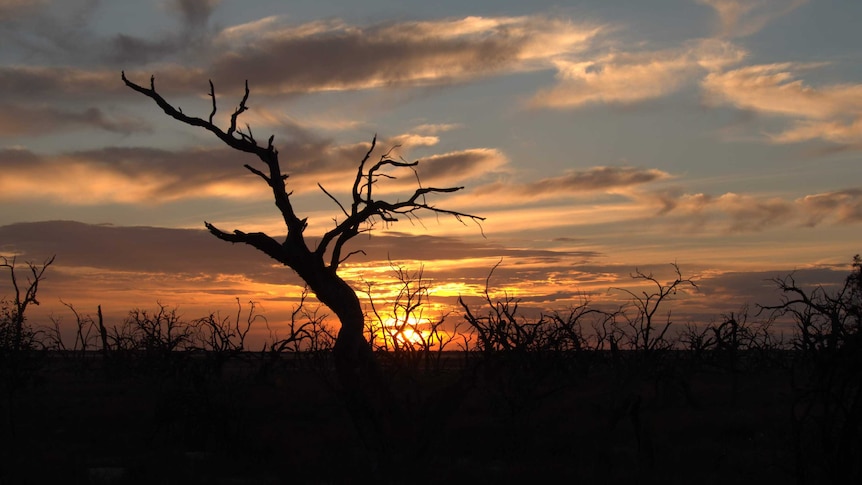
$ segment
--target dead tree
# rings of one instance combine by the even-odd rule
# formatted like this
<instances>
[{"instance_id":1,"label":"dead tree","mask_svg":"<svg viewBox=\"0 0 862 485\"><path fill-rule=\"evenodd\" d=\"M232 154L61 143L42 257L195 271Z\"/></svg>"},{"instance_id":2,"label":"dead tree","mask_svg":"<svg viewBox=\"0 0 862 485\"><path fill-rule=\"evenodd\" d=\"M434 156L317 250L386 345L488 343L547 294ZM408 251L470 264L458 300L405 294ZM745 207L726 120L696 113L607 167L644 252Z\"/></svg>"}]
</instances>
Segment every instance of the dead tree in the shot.
<instances>
[{"instance_id":1,"label":"dead tree","mask_svg":"<svg viewBox=\"0 0 862 485\"><path fill-rule=\"evenodd\" d=\"M628 336L632 350L641 350L645 356L657 350L669 349L673 343L666 340L665 335L671 324L671 311L667 312L665 321L662 323L655 317L663 302L668 300L680 290L687 287L698 290L697 284L689 278L684 278L677 264L671 263L674 269L675 277L673 281L663 284L651 273L646 274L637 269L634 274L630 275L633 280L640 280L656 289L650 293L644 289L640 294L624 288L613 288L628 294L631 298L630 304L634 309L634 316L621 312L622 317L632 332Z\"/></svg>"},{"instance_id":2,"label":"dead tree","mask_svg":"<svg viewBox=\"0 0 862 485\"><path fill-rule=\"evenodd\" d=\"M123 72L122 79L128 87L150 98L169 116L185 124L206 129L231 148L256 156L263 164L262 170L246 163L245 168L260 178L270 187L276 206L282 215L287 234L281 242L262 232L247 233L240 230L224 231L205 221L205 226L216 237L227 242L248 244L295 271L306 283L320 301L332 310L342 324L333 349L339 380L346 386L354 386L364 381L363 377L374 367L373 354L363 334L364 324L363 308L353 288L337 274L339 265L356 252L344 253L344 245L358 234L369 231L376 221L396 222L400 216L411 218L420 211L452 216L461 221L470 220L479 223L483 218L466 213L438 208L427 201L426 196L459 191L464 187L435 188L418 186L406 200L395 202L377 199L374 188L378 181L390 176L383 172L390 168L415 168L419 163L393 159L387 152L375 163L369 162L376 145L376 135L358 166L349 203L343 204L318 184L322 191L340 207L344 217L320 238L316 245L310 245L303 234L308 222L296 214L286 184L289 175L282 171L278 151L273 144L274 134L264 145L259 144L247 126L245 131L237 128L238 117L248 109L249 88L246 81L244 94L238 106L231 115L229 126L224 130L212 122L217 110L214 88L211 80L209 94L212 100L212 110L207 119L187 115L169 103L155 90L153 76L147 88L128 80Z\"/></svg>"},{"instance_id":3,"label":"dead tree","mask_svg":"<svg viewBox=\"0 0 862 485\"><path fill-rule=\"evenodd\" d=\"M14 297L11 302L12 306L9 310L7 315L0 315L5 320L11 325L11 332L7 332L7 328L2 328L3 342L3 347L14 352L23 350L30 345L25 340L25 316L26 310L30 304L39 305L39 301L36 299L39 283L45 278L44 274L47 269L55 260L53 256L45 261L40 267L30 262L26 263L30 274L26 281L26 286L22 286L16 274L15 258L9 259L4 256L0 264L0 268L8 269Z\"/></svg>"}]
</instances>

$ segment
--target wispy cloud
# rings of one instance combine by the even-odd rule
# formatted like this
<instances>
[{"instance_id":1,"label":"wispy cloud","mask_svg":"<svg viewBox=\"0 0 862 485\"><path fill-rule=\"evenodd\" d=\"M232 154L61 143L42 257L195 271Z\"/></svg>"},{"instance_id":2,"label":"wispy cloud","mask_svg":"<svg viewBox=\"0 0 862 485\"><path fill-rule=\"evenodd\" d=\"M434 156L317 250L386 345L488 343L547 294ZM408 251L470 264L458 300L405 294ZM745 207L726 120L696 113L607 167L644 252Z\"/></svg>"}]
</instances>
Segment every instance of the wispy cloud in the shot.
<instances>
[{"instance_id":1,"label":"wispy cloud","mask_svg":"<svg viewBox=\"0 0 862 485\"><path fill-rule=\"evenodd\" d=\"M221 2L221 0L170 0L167 4L168 8L180 14L185 24L195 28L203 28L208 22L210 17L215 9Z\"/></svg>"},{"instance_id":2,"label":"wispy cloud","mask_svg":"<svg viewBox=\"0 0 862 485\"><path fill-rule=\"evenodd\" d=\"M470 17L448 20L390 23L365 26L349 25L339 20L321 21L295 26L283 25L277 18L254 22L255 28L236 26L223 32L219 40L228 50L213 61L210 71L214 73L213 77L236 87L247 78L254 79L257 90L269 94L447 84L467 81L479 77L509 72L547 68L554 57L583 50L591 39L602 31L601 26L577 25L567 21L537 16L519 17ZM302 66L293 69L283 66Z\"/></svg>"},{"instance_id":3,"label":"wispy cloud","mask_svg":"<svg viewBox=\"0 0 862 485\"><path fill-rule=\"evenodd\" d=\"M16 65L0 66L0 101L20 103L28 101L32 102L80 97L94 99L109 93L118 93L122 91L123 86L116 71L96 70L67 67L33 66Z\"/></svg>"},{"instance_id":4,"label":"wispy cloud","mask_svg":"<svg viewBox=\"0 0 862 485\"><path fill-rule=\"evenodd\" d=\"M850 143L862 141L862 131L859 126L862 115L862 84L835 84L817 87L813 87L794 77L793 71L813 69L820 65L788 63L749 66L724 72L710 73L704 80L702 85L707 101L716 105L723 103L769 115L793 119L793 126L782 132L768 135L768 139L776 143L791 143L817 139L841 143Z\"/></svg>"},{"instance_id":5,"label":"wispy cloud","mask_svg":"<svg viewBox=\"0 0 862 485\"><path fill-rule=\"evenodd\" d=\"M556 86L538 92L530 102L531 106L561 109L574 108L593 103L633 103L665 96L678 90L683 86L694 81L705 70L713 70L739 62L745 57L746 51L729 43L715 40L690 41L685 48L656 51L634 52L614 52L588 60L578 60L560 59L555 61L558 82Z\"/></svg>"},{"instance_id":6,"label":"wispy cloud","mask_svg":"<svg viewBox=\"0 0 862 485\"><path fill-rule=\"evenodd\" d=\"M508 163L507 157L499 150L488 148L471 149L456 151L435 155L421 159L418 171L423 183L444 184L455 184L465 180L472 179L503 170Z\"/></svg>"},{"instance_id":7,"label":"wispy cloud","mask_svg":"<svg viewBox=\"0 0 862 485\"><path fill-rule=\"evenodd\" d=\"M847 122L835 121L823 121L807 120L795 122L791 128L779 133L768 135L771 141L777 143L795 143L819 139L838 144L851 145L862 143L862 112L859 117L852 121Z\"/></svg>"},{"instance_id":8,"label":"wispy cloud","mask_svg":"<svg viewBox=\"0 0 862 485\"><path fill-rule=\"evenodd\" d=\"M715 10L719 17L719 35L726 37L743 37L752 35L762 30L769 22L794 10L807 3L809 0L697 0L702 4L707 5Z\"/></svg>"},{"instance_id":9,"label":"wispy cloud","mask_svg":"<svg viewBox=\"0 0 862 485\"><path fill-rule=\"evenodd\" d=\"M53 155L41 155L22 149L9 149L0 151L0 161L6 170L0 182L0 200L38 200L80 205L114 203L151 205L192 198L222 197L231 198L250 198L265 197L266 193L252 175L244 170L234 154L229 149L213 148L197 148L175 151L146 148L109 147L101 149ZM63 183L45 183L46 180L61 180Z\"/></svg>"},{"instance_id":10,"label":"wispy cloud","mask_svg":"<svg viewBox=\"0 0 862 485\"><path fill-rule=\"evenodd\" d=\"M808 214L806 225L815 226L824 222L847 223L857 223L862 222L862 188L856 188L839 191L829 192L806 196L796 201L803 206Z\"/></svg>"},{"instance_id":11,"label":"wispy cloud","mask_svg":"<svg viewBox=\"0 0 862 485\"><path fill-rule=\"evenodd\" d=\"M35 105L24 106L13 104L0 104L0 137L27 135L43 135L54 132L75 131L95 128L106 131L124 134L150 131L150 126L140 119L125 117L110 116L100 109L92 107L80 111L63 109L44 105Z\"/></svg>"},{"instance_id":12,"label":"wispy cloud","mask_svg":"<svg viewBox=\"0 0 862 485\"><path fill-rule=\"evenodd\" d=\"M775 115L820 119L826 119L850 112L862 112L862 85L846 84L833 85L817 88L807 85L801 80L795 79L791 70L811 69L818 66L809 64L781 63L749 66L724 72L711 73L703 81L704 92L716 102L726 102L737 107Z\"/></svg>"},{"instance_id":13,"label":"wispy cloud","mask_svg":"<svg viewBox=\"0 0 862 485\"><path fill-rule=\"evenodd\" d=\"M807 226L851 224L862 222L862 189L853 188L845 190L807 195L795 199L732 193L727 193L717 196L700 193L693 194L667 191L644 194L645 198L654 198L661 206L659 215L668 217L670 222L695 230L714 228L733 233L762 231L773 227L788 226Z\"/></svg>"},{"instance_id":14,"label":"wispy cloud","mask_svg":"<svg viewBox=\"0 0 862 485\"><path fill-rule=\"evenodd\" d=\"M588 193L593 193L597 191L615 193L626 191L635 186L657 181L668 179L671 175L660 170L620 166L608 166L604 167L595 167L583 171L572 170L555 177L550 177L527 183L497 182L478 187L471 192L478 196L497 195L509 203L514 204L529 200L556 198L576 197Z\"/></svg>"},{"instance_id":15,"label":"wispy cloud","mask_svg":"<svg viewBox=\"0 0 862 485\"><path fill-rule=\"evenodd\" d=\"M202 57L206 58L210 55L210 50L215 32L208 30L209 19L221 0L168 0L163 5L181 20L181 30L174 32L161 32L148 38L141 38L119 33L109 40L98 42L103 52L103 59L117 66L133 63L138 65L179 59L192 60Z\"/></svg>"},{"instance_id":16,"label":"wispy cloud","mask_svg":"<svg viewBox=\"0 0 862 485\"><path fill-rule=\"evenodd\" d=\"M20 148L0 150L0 163L4 168L4 175L0 182L0 200L47 200L69 204L86 205L113 203L150 205L200 198L257 199L270 197L264 183L242 167L245 162L254 165L260 162L253 157L238 155L230 148L215 146L173 150L135 147L111 147L46 155ZM355 175L357 165L370 147L370 141L344 145L309 135L288 140L277 145L283 156L282 168L289 176L288 187L298 195L319 192L318 181L335 193L348 191ZM508 162L504 154L492 149L469 149L428 156L421 160L418 173L423 184L443 183L448 186L479 175L499 170ZM436 137L407 133L379 140L374 158L397 144L405 155L417 147L431 147L439 141ZM387 180L379 190L384 191L416 186L415 175L406 169L398 180ZM44 184L48 179L64 181L57 184Z\"/></svg>"},{"instance_id":17,"label":"wispy cloud","mask_svg":"<svg viewBox=\"0 0 862 485\"><path fill-rule=\"evenodd\" d=\"M422 124L417 126L413 128L413 132L414 131L421 134L431 135L435 135L453 130L460 128L463 125L456 123L440 123L436 124Z\"/></svg>"},{"instance_id":18,"label":"wispy cloud","mask_svg":"<svg viewBox=\"0 0 862 485\"><path fill-rule=\"evenodd\" d=\"M7 22L11 20L16 16L34 10L47 3L47 0L0 0L0 15L2 15Z\"/></svg>"}]
</instances>

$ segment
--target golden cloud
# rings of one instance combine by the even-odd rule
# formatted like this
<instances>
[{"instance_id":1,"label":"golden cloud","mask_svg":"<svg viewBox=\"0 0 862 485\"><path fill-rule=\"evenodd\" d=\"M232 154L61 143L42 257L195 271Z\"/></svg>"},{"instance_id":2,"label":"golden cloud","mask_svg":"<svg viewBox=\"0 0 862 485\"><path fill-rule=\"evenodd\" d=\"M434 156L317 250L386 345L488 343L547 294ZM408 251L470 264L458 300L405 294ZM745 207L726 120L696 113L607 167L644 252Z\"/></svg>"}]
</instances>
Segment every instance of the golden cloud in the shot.
<instances>
[{"instance_id":1,"label":"golden cloud","mask_svg":"<svg viewBox=\"0 0 862 485\"><path fill-rule=\"evenodd\" d=\"M752 35L760 31L773 19L788 13L807 3L808 0L698 0L699 3L712 7L719 16L720 26L720 35L724 37L742 37Z\"/></svg>"},{"instance_id":2,"label":"golden cloud","mask_svg":"<svg viewBox=\"0 0 862 485\"><path fill-rule=\"evenodd\" d=\"M714 104L726 103L740 108L777 116L796 118L794 126L780 133L768 135L769 139L776 143L791 143L819 139L840 143L850 143L862 140L862 131L859 124L862 117L862 84L835 84L818 87L813 87L794 77L792 70L811 69L820 66L815 64L780 63L750 66L725 72L710 73L703 81L702 86L708 101Z\"/></svg>"},{"instance_id":3,"label":"golden cloud","mask_svg":"<svg viewBox=\"0 0 862 485\"><path fill-rule=\"evenodd\" d=\"M704 40L689 43L686 48L647 52L615 52L591 60L575 61L564 59L555 60L558 82L556 86L538 92L529 103L532 107L563 108L573 108L592 103L632 103L665 96L678 90L704 70L714 70L740 61L747 53L732 44L715 40Z\"/></svg>"},{"instance_id":4,"label":"golden cloud","mask_svg":"<svg viewBox=\"0 0 862 485\"><path fill-rule=\"evenodd\" d=\"M585 49L589 41L605 29L601 26L579 25L558 19L536 16L517 17L469 17L458 19L359 26L352 26L338 20L319 21L295 26L284 25L278 18L263 19L250 26L235 26L222 33L220 43L226 51L213 61L211 68L215 78L233 88L241 85L245 78L254 79L256 89L268 94L340 90L368 89L395 86L418 86L461 82L487 75L549 68L554 57L571 54Z\"/></svg>"},{"instance_id":5,"label":"golden cloud","mask_svg":"<svg viewBox=\"0 0 862 485\"><path fill-rule=\"evenodd\" d=\"M717 72L708 74L702 84L705 93L715 101L729 103L739 108L753 110L769 114L807 118L824 119L845 114L862 112L862 84L850 85L834 85L816 88L807 85L802 81L794 78L791 69L810 69L818 66L809 64L779 63L773 64L749 66L725 72Z\"/></svg>"}]
</instances>

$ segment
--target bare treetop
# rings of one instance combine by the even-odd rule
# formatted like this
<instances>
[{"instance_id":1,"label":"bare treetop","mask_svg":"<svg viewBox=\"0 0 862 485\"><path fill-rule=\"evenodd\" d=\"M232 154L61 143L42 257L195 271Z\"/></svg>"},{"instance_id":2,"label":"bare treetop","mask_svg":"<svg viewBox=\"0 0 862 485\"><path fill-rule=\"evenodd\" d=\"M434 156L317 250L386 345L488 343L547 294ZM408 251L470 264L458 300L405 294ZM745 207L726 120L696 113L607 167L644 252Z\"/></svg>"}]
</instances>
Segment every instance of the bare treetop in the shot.
<instances>
[{"instance_id":1,"label":"bare treetop","mask_svg":"<svg viewBox=\"0 0 862 485\"><path fill-rule=\"evenodd\" d=\"M150 87L146 88L129 80L123 71L122 79L128 87L154 100L169 116L188 125L201 127L211 132L231 148L256 155L265 164L265 170L260 170L248 164L244 165L246 169L263 179L270 187L287 229L287 239L280 244L264 233L245 233L239 230L228 233L209 223L204 223L211 233L223 240L249 244L288 266L294 267L295 258L313 257L322 261L329 252L327 268L334 271L349 255L342 257L344 243L357 235L370 229L376 219L386 222L396 222L400 216L411 217L421 210L452 216L461 221L468 219L478 222L485 218L463 212L439 208L428 202L426 196L437 193L453 193L464 187L423 187L417 175L417 186L410 197L403 201L393 202L375 199L374 188L380 178L393 178L382 171L390 167L415 168L419 161L409 162L392 158L389 151L381 155L378 161L369 167L369 160L376 147L377 137L373 138L370 147L359 164L352 188L352 199L347 206L318 184L322 191L339 206L345 218L324 234L313 250L307 246L303 236L308 221L296 215L285 182L290 175L282 172L277 151L273 144L274 135L268 138L266 145L259 144L247 124L245 130L237 127L238 117L248 109L249 88L246 81L244 95L230 117L230 123L225 131L213 122L217 107L214 85L211 80L209 95L212 100L212 109L207 119L187 115L164 99L155 89L154 77L150 77Z\"/></svg>"}]
</instances>

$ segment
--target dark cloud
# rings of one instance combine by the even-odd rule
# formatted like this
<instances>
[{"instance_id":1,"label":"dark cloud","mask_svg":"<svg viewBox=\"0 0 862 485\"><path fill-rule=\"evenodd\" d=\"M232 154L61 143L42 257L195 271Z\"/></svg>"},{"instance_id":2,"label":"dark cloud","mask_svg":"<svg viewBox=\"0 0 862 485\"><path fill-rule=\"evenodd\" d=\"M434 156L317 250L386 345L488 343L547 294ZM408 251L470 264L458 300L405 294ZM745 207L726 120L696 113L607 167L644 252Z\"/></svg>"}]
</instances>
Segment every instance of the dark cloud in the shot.
<instances>
[{"instance_id":1,"label":"dark cloud","mask_svg":"<svg viewBox=\"0 0 862 485\"><path fill-rule=\"evenodd\" d=\"M480 187L474 191L479 195L503 193L520 198L539 198L578 195L584 192L607 191L626 188L669 178L669 174L660 170L629 167L595 167L584 171L570 171L560 176L547 178L528 183L512 183L500 182Z\"/></svg>"},{"instance_id":2,"label":"dark cloud","mask_svg":"<svg viewBox=\"0 0 862 485\"><path fill-rule=\"evenodd\" d=\"M291 271L248 246L226 244L202 230L94 225L68 221L51 221L0 226L0 253L17 255L18 262L40 262L55 254L57 258L45 290L55 299L70 293L116 305L131 301L149 305L159 295L163 300L170 294L169 304L188 304L181 299L203 294L215 297L250 293L267 302L296 301L288 294L303 283ZM357 289L367 288L364 282L393 277L386 269L391 263L415 272L425 262L425 279L432 284L453 284L452 289L432 297L435 303L457 306L457 293L472 295L466 299L472 305L479 305L487 281L492 300L510 296L521 302L525 313L564 309L589 299L598 308L613 309L624 303L629 296L613 288L653 289L631 278L635 268L620 264L601 264L602 255L591 251L562 251L512 248L482 240L468 241L450 237L381 233L368 237L360 236L351 242L351 249L363 249L367 254L358 254L341 268ZM718 273L706 267L683 266L683 276L695 278L699 290L677 294L664 308L673 309L674 321L681 325L690 321L705 322L747 304L756 310L756 304L775 304L780 296L773 280L792 273L798 284L808 289L820 284L828 289L839 287L850 270L849 264L798 269L778 268L769 271ZM646 264L636 269L646 274L654 274L662 283L673 279L673 268L667 264ZM284 286L284 292L269 293L253 289L255 284ZM453 266L446 261L460 261Z\"/></svg>"},{"instance_id":3,"label":"dark cloud","mask_svg":"<svg viewBox=\"0 0 862 485\"><path fill-rule=\"evenodd\" d=\"M0 42L16 47L18 55L27 56L31 62L34 57L55 65L62 64L100 66L109 65L118 66L133 63L137 66L159 61L199 61L207 53L215 35L215 31L208 31L209 18L219 2L214 0L171 0L164 5L178 20L179 28L154 32L147 38L135 37L122 33L107 37L99 36L90 30L93 15L100 4L99 0L65 0L61 2L23 2L7 0L0 4L0 28Z\"/></svg>"},{"instance_id":4,"label":"dark cloud","mask_svg":"<svg viewBox=\"0 0 862 485\"><path fill-rule=\"evenodd\" d=\"M600 256L596 251L560 251L537 249L514 249L486 242L470 242L451 237L423 235L396 235L376 234L369 237L360 236L349 242L349 249L354 250L363 249L367 255L358 255L350 261L358 262L373 261L403 260L424 261L449 260L468 258L510 259L514 261L522 259L541 260L545 262L579 262Z\"/></svg>"},{"instance_id":5,"label":"dark cloud","mask_svg":"<svg viewBox=\"0 0 862 485\"><path fill-rule=\"evenodd\" d=\"M0 226L0 251L9 254L19 254L22 260L40 260L56 254L61 265L99 268L109 271L128 271L145 273L188 274L239 274L257 280L271 283L275 262L250 247L228 244L218 240L204 230L94 225L70 221L48 221ZM371 236L359 236L349 243L349 250L362 249L366 253L355 256L348 261L355 264L388 264L389 260L408 261L429 261L480 258L541 261L547 263L573 264L597 257L598 253L591 251L558 251L534 249L514 249L484 242L468 242L450 237L395 235L380 234ZM477 275L486 276L490 267L480 269Z\"/></svg>"},{"instance_id":6,"label":"dark cloud","mask_svg":"<svg viewBox=\"0 0 862 485\"><path fill-rule=\"evenodd\" d=\"M172 0L168 5L173 10L179 13L182 17L184 24L194 28L202 28L207 24L211 15L220 2L220 0Z\"/></svg>"},{"instance_id":7,"label":"dark cloud","mask_svg":"<svg viewBox=\"0 0 862 485\"><path fill-rule=\"evenodd\" d=\"M796 214L792 202L778 199L768 199L766 200L752 200L747 203L733 204L725 209L730 217L729 231L734 232L759 231L775 225L781 225Z\"/></svg>"},{"instance_id":8,"label":"dark cloud","mask_svg":"<svg viewBox=\"0 0 862 485\"><path fill-rule=\"evenodd\" d=\"M449 184L484 174L492 173L501 169L507 162L506 158L499 150L489 149L471 149L432 156L422 159L418 168L418 172L423 183L445 183Z\"/></svg>"},{"instance_id":9,"label":"dark cloud","mask_svg":"<svg viewBox=\"0 0 862 485\"><path fill-rule=\"evenodd\" d=\"M124 65L133 64L137 66L162 60L171 55L176 53L181 43L180 39L177 35L161 36L156 36L158 40L144 39L123 34L117 34L107 44L105 58L114 65Z\"/></svg>"},{"instance_id":10,"label":"dark cloud","mask_svg":"<svg viewBox=\"0 0 862 485\"><path fill-rule=\"evenodd\" d=\"M5 188L7 197L26 195L16 193L28 186L40 185L48 174L67 174L65 184L46 186L43 195L68 200L69 190L76 194L89 192L93 200L114 200L119 202L156 203L180 199L219 196L247 197L249 191L266 196L265 185L242 166L247 163L253 166L259 165L259 161L252 156L235 152L227 147L191 148L173 151L155 148L127 147L107 147L99 149L71 152L58 155L42 155L21 149L0 149L0 164L7 168L6 183L0 183ZM291 177L288 183L291 189L300 192L317 191L316 176L343 173L347 178L351 177L361 150L331 145L325 141L281 143L282 167ZM79 198L77 202L90 203L84 198ZM129 190L121 190L126 185Z\"/></svg>"},{"instance_id":11,"label":"dark cloud","mask_svg":"<svg viewBox=\"0 0 862 485\"><path fill-rule=\"evenodd\" d=\"M459 39L403 39L381 36L373 27L364 31L357 29L338 29L308 37L288 36L266 40L228 54L216 60L212 66L214 76L233 85L240 85L247 78L255 79L255 85L267 92L286 93L311 91L321 89L357 89L412 84L445 83L498 69L502 63L515 61L519 45L503 39L472 43ZM428 71L430 65L450 74L443 77L418 75Z\"/></svg>"},{"instance_id":12,"label":"dark cloud","mask_svg":"<svg viewBox=\"0 0 862 485\"><path fill-rule=\"evenodd\" d=\"M0 66L0 102L21 104L28 101L42 103L48 100L77 100L81 101L102 99L107 95L123 94L128 96L129 90L122 84L119 71L89 70L67 67Z\"/></svg>"},{"instance_id":13,"label":"dark cloud","mask_svg":"<svg viewBox=\"0 0 862 485\"><path fill-rule=\"evenodd\" d=\"M29 187L40 186L48 174L65 174L66 184L46 186L41 196L86 204L96 202L159 203L183 199L209 197L247 197L253 193L265 198L267 193L264 183L244 168L244 163L261 169L259 159L223 146L216 145L208 147L193 147L174 150L137 147L109 147L50 155L42 155L23 149L0 149L0 162L8 169L5 181L0 181L0 198L27 197ZM278 147L283 172L291 177L287 180L288 188L298 194L319 191L316 183L321 182L332 193L340 194L349 191L356 174L357 165L370 147L370 142L340 145L328 139L319 138L297 127L286 127L290 138L274 143ZM420 164L422 182L450 184L491 170L505 163L505 158L495 150L475 149L429 157ZM38 115L47 118L42 129L55 122L55 130L72 129L76 123L93 123L113 131L137 128L134 121L108 119L99 111L65 114L65 118L46 108ZM398 180L387 179L378 191L416 187L415 175L403 168ZM25 111L22 124L12 127L11 131L33 129L38 117ZM382 140L372 157L380 156L393 142ZM90 199L77 195L89 192ZM0 114L0 127L5 120Z\"/></svg>"},{"instance_id":14,"label":"dark cloud","mask_svg":"<svg viewBox=\"0 0 862 485\"><path fill-rule=\"evenodd\" d=\"M794 200L727 193L720 196L714 196L707 194L686 194L679 187L642 194L645 198L660 205L659 215L672 217L679 223L695 228L710 224L716 224L731 232L750 232L783 225L798 225L812 227L822 224L852 224L862 222L862 189L852 188L839 191L808 195Z\"/></svg>"},{"instance_id":15,"label":"dark cloud","mask_svg":"<svg viewBox=\"0 0 862 485\"><path fill-rule=\"evenodd\" d=\"M832 219L840 223L855 223L862 222L862 189L857 188L806 196L798 201L810 214L805 223L809 226L816 226L825 220Z\"/></svg>"},{"instance_id":16,"label":"dark cloud","mask_svg":"<svg viewBox=\"0 0 862 485\"><path fill-rule=\"evenodd\" d=\"M6 169L5 180L0 181L3 190L0 197L51 199L82 204L110 202L151 204L186 198L222 196L231 196L230 190L253 190L254 177L242 167L242 163L255 161L238 159L237 154L226 148L206 148L171 151L152 148L108 147L102 149L73 152L57 155L42 155L19 149L0 151L0 161ZM45 181L61 177L62 184L50 184ZM39 187L39 193L30 193L34 187Z\"/></svg>"},{"instance_id":17,"label":"dark cloud","mask_svg":"<svg viewBox=\"0 0 862 485\"><path fill-rule=\"evenodd\" d=\"M21 17L31 15L43 8L44 2L25 0L0 0L0 24L8 24L12 23Z\"/></svg>"},{"instance_id":18,"label":"dark cloud","mask_svg":"<svg viewBox=\"0 0 862 485\"><path fill-rule=\"evenodd\" d=\"M469 17L427 22L381 23L368 26L347 25L339 21L316 22L295 26L283 26L275 22L247 24L223 31L220 38L228 50L212 63L214 76L237 87L247 78L255 80L255 85L270 93L293 93L335 89L342 90L405 86L439 85L465 81L508 70L533 70L537 68L528 61L547 61L551 55L580 50L598 32L598 28L578 28L569 23L538 17L488 18Z\"/></svg>"},{"instance_id":19,"label":"dark cloud","mask_svg":"<svg viewBox=\"0 0 862 485\"><path fill-rule=\"evenodd\" d=\"M729 272L703 278L698 282L701 292L705 298L725 302L726 311L734 311L743 304L757 305L774 305L780 302L781 294L776 281L792 275L798 286L809 291L820 285L828 290L838 289L851 271L849 254L847 265L822 266L798 269L791 267L769 271L745 272Z\"/></svg>"},{"instance_id":20,"label":"dark cloud","mask_svg":"<svg viewBox=\"0 0 862 485\"><path fill-rule=\"evenodd\" d=\"M132 63L136 66L169 60L198 62L207 58L214 40L215 33L207 29L211 15L220 2L219 0L172 0L166 4L169 10L179 16L181 28L178 32L162 32L149 38L141 38L119 33L108 41L102 43L106 46L104 59L111 63L124 66Z\"/></svg>"},{"instance_id":21,"label":"dark cloud","mask_svg":"<svg viewBox=\"0 0 862 485\"><path fill-rule=\"evenodd\" d=\"M134 132L150 131L149 125L140 119L107 116L100 108L90 108L80 111L67 110L46 106L23 106L11 104L0 105L0 136L41 135L54 132L75 131L93 128L124 134L130 134Z\"/></svg>"},{"instance_id":22,"label":"dark cloud","mask_svg":"<svg viewBox=\"0 0 862 485\"><path fill-rule=\"evenodd\" d=\"M0 165L6 168L31 167L43 162L43 157L25 149L17 148L4 148L0 150Z\"/></svg>"},{"instance_id":23,"label":"dark cloud","mask_svg":"<svg viewBox=\"0 0 862 485\"><path fill-rule=\"evenodd\" d=\"M98 268L109 271L178 274L253 274L262 271L266 273L273 262L250 248L236 247L218 240L204 230L174 229L151 227L127 227L107 225L93 225L70 221L50 221L46 222L21 223L0 226L0 239L5 253L18 253L20 260L38 260L57 254L57 265Z\"/></svg>"},{"instance_id":24,"label":"dark cloud","mask_svg":"<svg viewBox=\"0 0 862 485\"><path fill-rule=\"evenodd\" d=\"M19 104L22 96L43 101L47 97L70 100L82 93L114 94L126 89L116 82L116 70L126 69L130 79L144 84L151 73L156 74L162 94L198 95L206 91L206 78L212 78L220 92L240 94L245 80L252 80L252 90L258 94L290 95L327 90L349 90L407 86L425 86L467 82L482 76L550 68L553 56L582 51L601 28L576 26L569 22L536 16L495 18L471 17L424 22L387 22L364 26L348 25L336 20L288 26L278 19L268 18L219 30L210 24L210 17L219 2L208 0L173 0L166 6L178 16L180 27L143 37L122 33L100 38L87 28L96 2L84 2L61 22L40 9L16 30L16 44L32 44L43 51L43 68L0 67L0 102L11 92ZM89 66L86 71L76 71L63 65Z\"/></svg>"}]
</instances>

